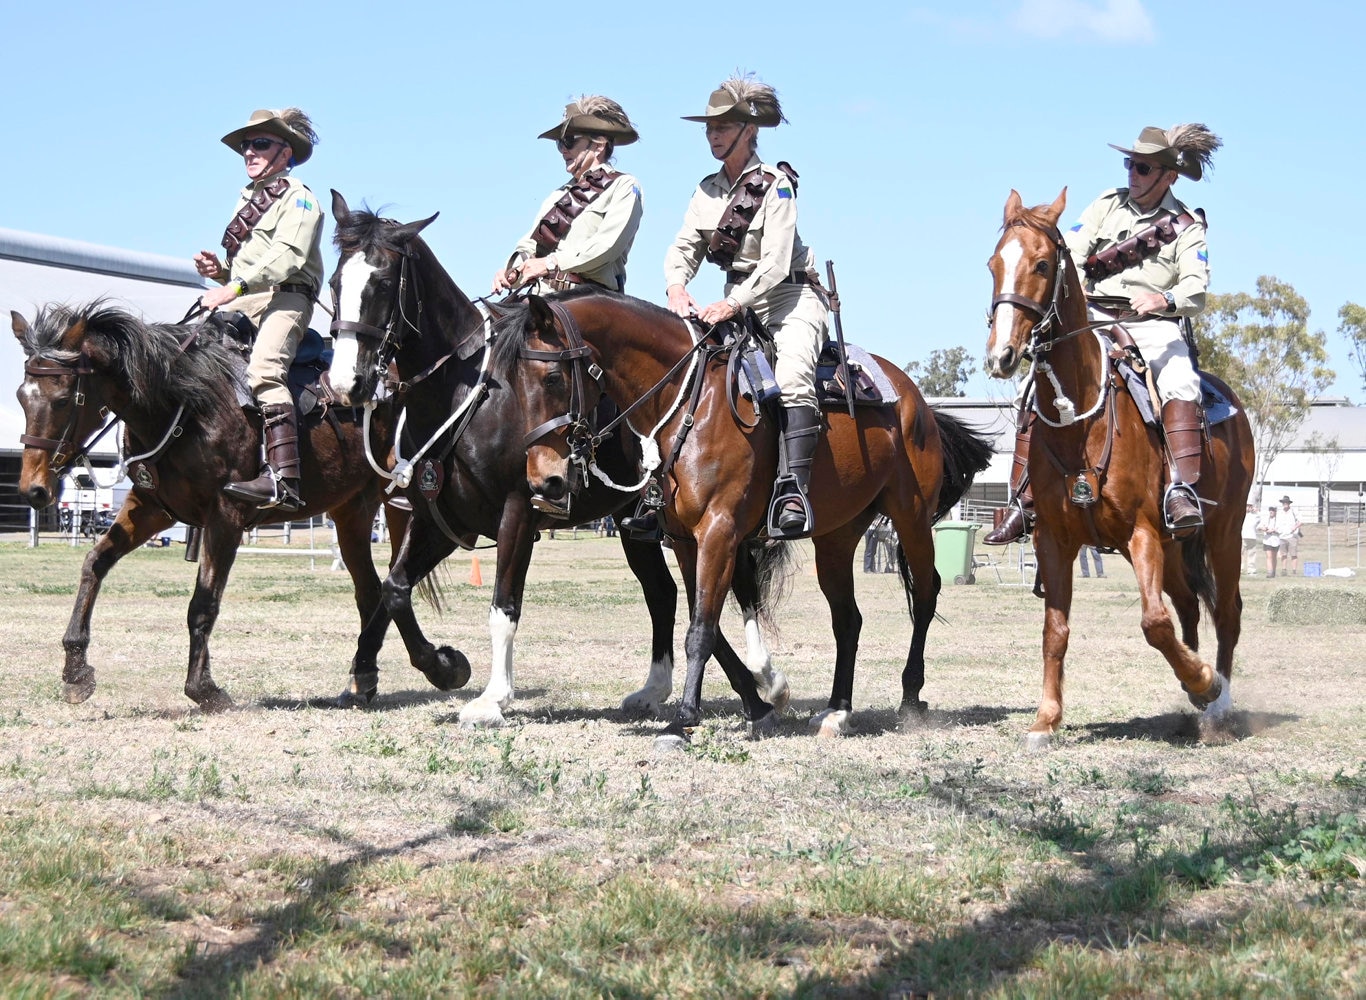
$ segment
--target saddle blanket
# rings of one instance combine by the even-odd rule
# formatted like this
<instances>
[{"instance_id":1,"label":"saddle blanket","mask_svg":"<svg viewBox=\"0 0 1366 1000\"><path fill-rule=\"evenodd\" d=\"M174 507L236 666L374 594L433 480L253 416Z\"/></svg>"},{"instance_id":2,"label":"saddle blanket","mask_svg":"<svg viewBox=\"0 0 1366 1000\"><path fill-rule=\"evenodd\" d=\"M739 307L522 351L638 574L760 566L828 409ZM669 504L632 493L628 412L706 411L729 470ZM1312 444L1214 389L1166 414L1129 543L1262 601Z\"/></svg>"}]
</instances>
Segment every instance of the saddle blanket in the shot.
<instances>
[{"instance_id":1,"label":"saddle blanket","mask_svg":"<svg viewBox=\"0 0 1366 1000\"><path fill-rule=\"evenodd\" d=\"M1160 422L1144 376L1125 360L1121 359L1115 363L1145 423L1154 428L1159 426ZM1200 371L1201 385L1201 402L1209 425L1213 426L1232 418L1238 411L1219 386L1208 377L1206 373ZM1115 345L1106 337L1107 351Z\"/></svg>"},{"instance_id":2,"label":"saddle blanket","mask_svg":"<svg viewBox=\"0 0 1366 1000\"><path fill-rule=\"evenodd\" d=\"M897 393L881 366L871 354L858 345L846 344L846 353L853 382L853 397L856 405L873 406L889 406L897 403ZM831 340L825 344L818 360L815 377L818 400L822 407L843 407L847 403L843 384L837 377L838 345ZM758 401L763 402L778 395L771 368L761 352L746 355L740 366L737 380L740 392L751 400L755 398L754 383L762 385Z\"/></svg>"}]
</instances>

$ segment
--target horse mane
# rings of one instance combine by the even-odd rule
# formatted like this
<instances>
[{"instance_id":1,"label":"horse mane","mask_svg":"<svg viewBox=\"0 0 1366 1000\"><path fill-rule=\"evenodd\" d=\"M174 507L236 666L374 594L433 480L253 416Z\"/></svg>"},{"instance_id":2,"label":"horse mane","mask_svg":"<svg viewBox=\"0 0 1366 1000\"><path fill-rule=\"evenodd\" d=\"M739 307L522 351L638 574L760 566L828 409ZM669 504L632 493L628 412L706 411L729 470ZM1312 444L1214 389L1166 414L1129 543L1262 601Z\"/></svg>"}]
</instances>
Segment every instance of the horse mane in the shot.
<instances>
[{"instance_id":1,"label":"horse mane","mask_svg":"<svg viewBox=\"0 0 1366 1000\"><path fill-rule=\"evenodd\" d=\"M352 210L344 217L335 219L334 246L344 255L364 250L377 249L397 253L404 249L403 245L393 239L392 233L403 225L396 220L382 216L376 211L363 204L360 209Z\"/></svg>"},{"instance_id":2,"label":"horse mane","mask_svg":"<svg viewBox=\"0 0 1366 1000\"><path fill-rule=\"evenodd\" d=\"M183 405L190 414L205 415L235 404L241 366L235 351L223 343L211 325L147 324L130 313L98 299L82 307L52 306L41 308L25 338L25 353L64 364L73 364L82 352L63 348L62 341L73 325L84 324L85 340L98 343L116 377L126 385L135 406L156 414Z\"/></svg>"},{"instance_id":3,"label":"horse mane","mask_svg":"<svg viewBox=\"0 0 1366 1000\"><path fill-rule=\"evenodd\" d=\"M520 352L526 343L530 321L529 304L525 300L497 306L504 313L495 322L493 331L491 367L495 372L506 373L518 362ZM678 319L673 313L655 304L590 285L582 285L564 292L554 293L550 300L565 302L579 299L602 298L629 310L650 318Z\"/></svg>"}]
</instances>

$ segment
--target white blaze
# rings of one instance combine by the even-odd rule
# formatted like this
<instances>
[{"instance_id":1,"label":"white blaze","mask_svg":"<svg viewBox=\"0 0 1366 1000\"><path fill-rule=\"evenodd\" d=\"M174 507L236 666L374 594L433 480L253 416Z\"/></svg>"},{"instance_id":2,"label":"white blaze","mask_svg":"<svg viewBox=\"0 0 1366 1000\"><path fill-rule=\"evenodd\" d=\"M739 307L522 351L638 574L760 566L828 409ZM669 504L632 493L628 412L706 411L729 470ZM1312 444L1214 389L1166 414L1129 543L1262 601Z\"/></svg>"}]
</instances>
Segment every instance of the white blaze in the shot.
<instances>
[{"instance_id":1,"label":"white blaze","mask_svg":"<svg viewBox=\"0 0 1366 1000\"><path fill-rule=\"evenodd\" d=\"M363 255L354 252L343 264L340 271L340 291L336 321L359 322L363 293L376 269L365 260ZM348 391L355 387L358 379L356 369L359 351L358 338L354 331L340 331L334 336L333 357L330 372L333 383L339 390Z\"/></svg>"},{"instance_id":2,"label":"white blaze","mask_svg":"<svg viewBox=\"0 0 1366 1000\"><path fill-rule=\"evenodd\" d=\"M992 328L988 346L988 358L993 360L1003 347L1007 345L1015 322L1016 307L1009 303L1002 303L996 307L993 316ZM1002 285L997 295L1016 293L1016 274L1023 255L1023 247L1017 238L1013 238L998 251L1003 267Z\"/></svg>"}]
</instances>

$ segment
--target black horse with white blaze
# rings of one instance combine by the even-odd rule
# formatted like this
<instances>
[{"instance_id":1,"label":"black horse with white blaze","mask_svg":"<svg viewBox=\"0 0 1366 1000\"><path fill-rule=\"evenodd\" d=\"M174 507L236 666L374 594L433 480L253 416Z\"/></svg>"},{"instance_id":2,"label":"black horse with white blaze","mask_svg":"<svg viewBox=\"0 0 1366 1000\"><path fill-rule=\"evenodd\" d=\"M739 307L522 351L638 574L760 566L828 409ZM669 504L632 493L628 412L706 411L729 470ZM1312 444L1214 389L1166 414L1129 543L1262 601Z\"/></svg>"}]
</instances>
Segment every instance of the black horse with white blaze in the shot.
<instances>
[{"instance_id":1,"label":"black horse with white blaze","mask_svg":"<svg viewBox=\"0 0 1366 1000\"><path fill-rule=\"evenodd\" d=\"M526 447L522 402L492 363L497 308L470 301L458 288L418 234L437 217L402 225L367 210L351 211L341 194L331 192L340 261L330 281L336 304L331 386L344 403L357 406L372 400L385 378L403 411L397 443L396 482L413 506L413 518L383 587L385 603L411 652L426 648L431 656L450 655L452 650L436 651L423 636L412 610L411 590L458 546L471 547L480 535L497 541L497 564L490 616L492 647L490 684L460 712L465 725L500 725L513 696L513 650L533 543L540 528L585 523L634 508L638 496L587 476L569 502L552 513L537 509L526 481ZM629 565L641 584L652 621L652 658L645 686L622 702L627 711L656 712L672 692L673 638L677 591L659 544L621 534L621 543ZM756 629L751 629L747 666L723 640L716 654L752 721L767 719L787 701L787 679L774 670ZM639 477L637 442L616 435L597 449L597 464L614 483L631 483ZM741 559L754 582L770 578L760 563L782 557L780 547L768 555L747 551ZM378 650L384 633L362 634L361 648ZM357 678L356 687L373 693L374 687ZM567 433L571 428L553 427L543 433Z\"/></svg>"}]
</instances>

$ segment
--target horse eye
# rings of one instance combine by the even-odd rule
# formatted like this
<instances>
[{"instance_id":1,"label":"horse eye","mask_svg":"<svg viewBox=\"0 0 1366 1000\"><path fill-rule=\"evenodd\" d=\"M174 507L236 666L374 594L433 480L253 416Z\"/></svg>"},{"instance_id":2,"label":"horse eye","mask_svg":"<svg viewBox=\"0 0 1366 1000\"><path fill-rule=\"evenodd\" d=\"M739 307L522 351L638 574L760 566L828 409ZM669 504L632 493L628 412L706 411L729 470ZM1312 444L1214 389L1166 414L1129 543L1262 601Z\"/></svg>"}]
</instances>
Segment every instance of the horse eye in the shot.
<instances>
[{"instance_id":1,"label":"horse eye","mask_svg":"<svg viewBox=\"0 0 1366 1000\"><path fill-rule=\"evenodd\" d=\"M563 373L557 369L547 373L543 380L543 385L548 388L556 388L563 385L565 381Z\"/></svg>"},{"instance_id":2,"label":"horse eye","mask_svg":"<svg viewBox=\"0 0 1366 1000\"><path fill-rule=\"evenodd\" d=\"M1039 260L1034 267L1035 274L1043 275L1047 275L1049 271L1049 266L1048 262L1044 260Z\"/></svg>"}]
</instances>

